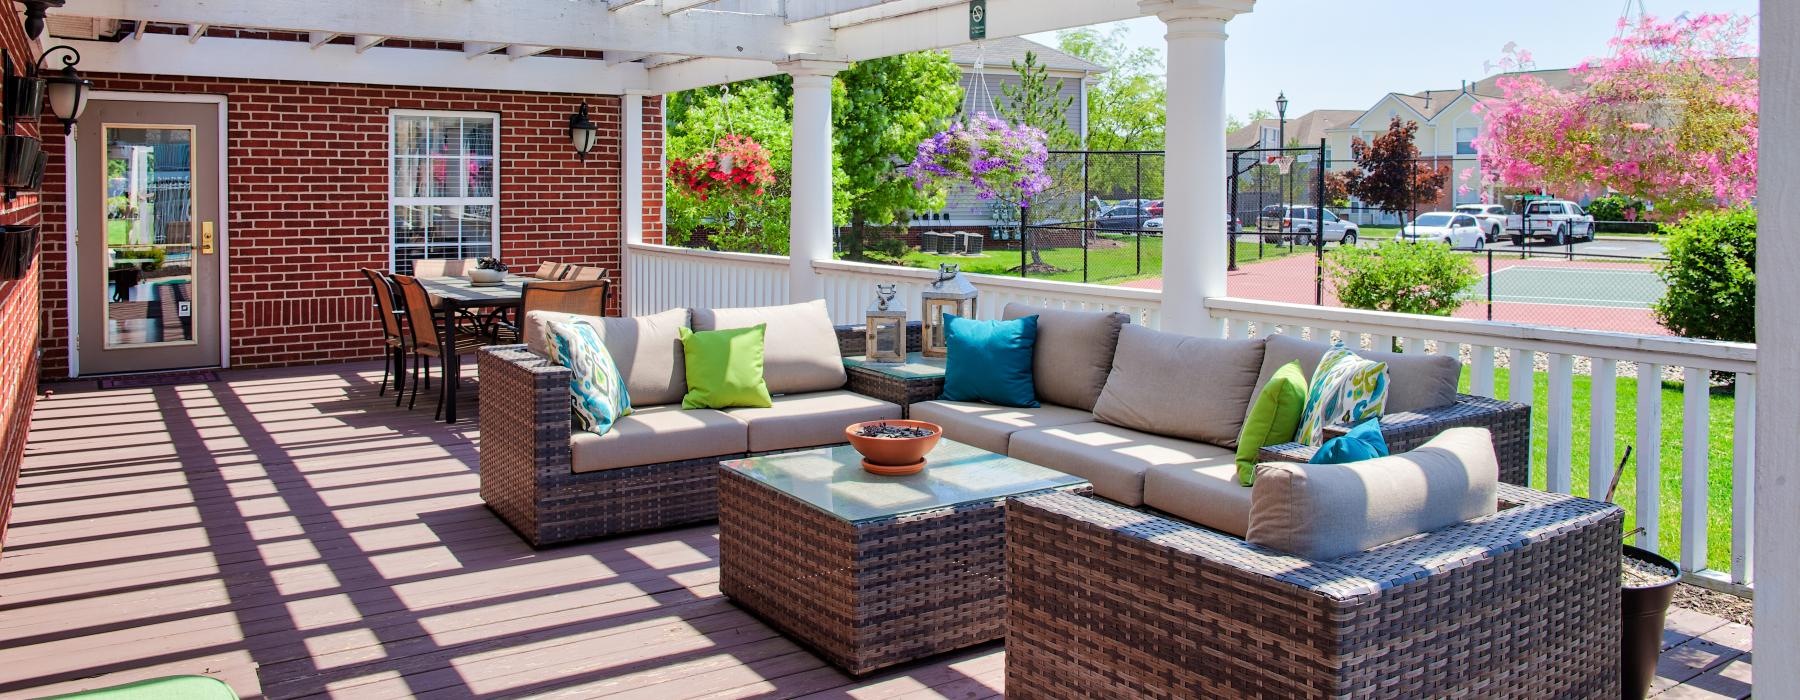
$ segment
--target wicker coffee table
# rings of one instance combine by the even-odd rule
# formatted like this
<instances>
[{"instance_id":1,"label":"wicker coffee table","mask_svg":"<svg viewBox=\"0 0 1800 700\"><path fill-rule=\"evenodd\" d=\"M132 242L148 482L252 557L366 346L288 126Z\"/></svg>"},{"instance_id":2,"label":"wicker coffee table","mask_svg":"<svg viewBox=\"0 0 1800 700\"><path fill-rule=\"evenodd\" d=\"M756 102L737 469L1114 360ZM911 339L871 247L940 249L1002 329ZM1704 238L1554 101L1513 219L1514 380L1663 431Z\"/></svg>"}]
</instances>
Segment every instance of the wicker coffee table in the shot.
<instances>
[{"instance_id":1,"label":"wicker coffee table","mask_svg":"<svg viewBox=\"0 0 1800 700\"><path fill-rule=\"evenodd\" d=\"M849 673L860 675L883 667L1005 637L1005 559L1004 502L1007 497L1056 489L1086 493L1090 486L1083 479L944 439L929 456L925 472L908 477L877 477L860 469L860 457L849 445L723 462L719 484L719 529L722 591L734 602Z\"/></svg>"},{"instance_id":2,"label":"wicker coffee table","mask_svg":"<svg viewBox=\"0 0 1800 700\"><path fill-rule=\"evenodd\" d=\"M879 363L868 361L865 356L847 356L843 360L848 378L848 389L857 393L898 404L902 407L903 417L909 417L910 404L937 399L942 394L945 372L945 360L941 358L928 358L917 352L908 355L905 363Z\"/></svg>"}]
</instances>

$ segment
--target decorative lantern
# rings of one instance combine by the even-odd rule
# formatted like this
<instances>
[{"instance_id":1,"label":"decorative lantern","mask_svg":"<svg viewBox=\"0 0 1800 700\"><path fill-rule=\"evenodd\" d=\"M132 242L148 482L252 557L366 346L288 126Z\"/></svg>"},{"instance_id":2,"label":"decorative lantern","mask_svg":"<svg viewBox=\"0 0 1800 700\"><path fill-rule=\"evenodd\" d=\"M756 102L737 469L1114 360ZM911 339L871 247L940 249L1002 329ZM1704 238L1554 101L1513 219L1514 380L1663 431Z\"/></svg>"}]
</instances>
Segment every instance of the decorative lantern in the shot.
<instances>
[{"instance_id":1,"label":"decorative lantern","mask_svg":"<svg viewBox=\"0 0 1800 700\"><path fill-rule=\"evenodd\" d=\"M38 68L44 70L44 65L51 55L61 51L66 53L61 58L63 66L61 70L44 78L47 97L53 113L62 123L66 134L71 133L83 111L91 92L91 83L80 76L75 67L81 60L79 52L71 46L59 45L46 50L40 58Z\"/></svg>"},{"instance_id":2,"label":"decorative lantern","mask_svg":"<svg viewBox=\"0 0 1800 700\"><path fill-rule=\"evenodd\" d=\"M568 131L571 144L579 159L583 160L596 144L598 137L598 128L591 120L589 116L589 105L584 101L579 107L577 112L571 115L569 119Z\"/></svg>"},{"instance_id":3,"label":"decorative lantern","mask_svg":"<svg viewBox=\"0 0 1800 700\"><path fill-rule=\"evenodd\" d=\"M973 318L977 310L976 302L978 293L972 283L959 273L959 265L941 264L939 278L921 293L924 307L924 334L922 354L927 357L943 358L948 355L945 313L965 318Z\"/></svg>"},{"instance_id":4,"label":"decorative lantern","mask_svg":"<svg viewBox=\"0 0 1800 700\"><path fill-rule=\"evenodd\" d=\"M897 286L893 284L878 284L875 300L866 311L865 354L867 361L877 363L904 363L907 357L906 335L907 313L903 303L897 300Z\"/></svg>"}]
</instances>

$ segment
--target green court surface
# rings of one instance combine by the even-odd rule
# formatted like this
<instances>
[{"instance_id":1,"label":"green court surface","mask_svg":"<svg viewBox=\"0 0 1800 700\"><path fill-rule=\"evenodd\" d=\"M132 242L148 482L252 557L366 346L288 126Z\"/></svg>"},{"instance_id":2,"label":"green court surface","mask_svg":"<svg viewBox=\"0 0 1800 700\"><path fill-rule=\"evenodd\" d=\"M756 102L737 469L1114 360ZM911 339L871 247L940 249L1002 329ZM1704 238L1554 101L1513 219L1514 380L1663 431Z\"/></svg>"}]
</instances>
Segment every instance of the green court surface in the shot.
<instances>
[{"instance_id":1,"label":"green court surface","mask_svg":"<svg viewBox=\"0 0 1800 700\"><path fill-rule=\"evenodd\" d=\"M1493 302L1501 302L1615 308L1648 309L1664 295L1666 287L1653 270L1641 268L1623 269L1603 269L1549 266L1528 263L1499 269L1491 274ZM1490 279L1483 279L1467 296L1472 299L1486 299Z\"/></svg>"}]
</instances>

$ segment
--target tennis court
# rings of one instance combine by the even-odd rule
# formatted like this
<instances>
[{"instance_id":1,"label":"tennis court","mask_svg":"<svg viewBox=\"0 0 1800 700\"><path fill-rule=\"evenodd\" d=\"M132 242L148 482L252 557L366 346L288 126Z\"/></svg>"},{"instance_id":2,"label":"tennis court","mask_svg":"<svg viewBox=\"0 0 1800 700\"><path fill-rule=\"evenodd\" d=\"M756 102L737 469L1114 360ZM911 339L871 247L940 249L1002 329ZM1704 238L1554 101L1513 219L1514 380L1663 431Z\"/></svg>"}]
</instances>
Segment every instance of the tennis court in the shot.
<instances>
[{"instance_id":1,"label":"tennis court","mask_svg":"<svg viewBox=\"0 0 1800 700\"><path fill-rule=\"evenodd\" d=\"M1616 269L1522 264L1500 267L1467 295L1472 300L1486 299L1488 294L1488 282L1492 282L1492 300L1497 303L1519 303L1629 309L1648 309L1664 294L1666 286L1651 269L1636 267Z\"/></svg>"}]
</instances>

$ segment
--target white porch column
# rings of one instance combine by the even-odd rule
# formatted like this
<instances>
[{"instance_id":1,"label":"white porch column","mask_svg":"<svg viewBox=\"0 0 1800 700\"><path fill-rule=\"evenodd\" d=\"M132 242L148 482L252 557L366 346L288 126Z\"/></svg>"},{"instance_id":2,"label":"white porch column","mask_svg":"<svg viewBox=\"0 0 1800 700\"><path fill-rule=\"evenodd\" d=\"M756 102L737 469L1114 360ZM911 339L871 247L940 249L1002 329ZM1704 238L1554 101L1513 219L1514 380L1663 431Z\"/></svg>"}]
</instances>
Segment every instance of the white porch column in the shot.
<instances>
[{"instance_id":1,"label":"white porch column","mask_svg":"<svg viewBox=\"0 0 1800 700\"><path fill-rule=\"evenodd\" d=\"M1228 245L1224 223L1226 215L1225 139L1226 111L1224 102L1226 22L1236 15L1251 11L1256 0L1140 0L1138 7L1161 18L1167 26L1167 78L1165 156L1165 219L1162 322L1165 330L1214 338L1224 333L1224 322L1210 318L1203 299L1225 295Z\"/></svg>"},{"instance_id":2,"label":"white porch column","mask_svg":"<svg viewBox=\"0 0 1800 700\"><path fill-rule=\"evenodd\" d=\"M790 207L790 273L789 302L794 303L823 298L822 283L812 267L813 260L831 260L833 219L832 198L832 77L847 65L840 62L795 61L782 64L783 70L793 76L792 189Z\"/></svg>"},{"instance_id":3,"label":"white porch column","mask_svg":"<svg viewBox=\"0 0 1800 700\"><path fill-rule=\"evenodd\" d=\"M1756 392L1756 426L1754 507L1755 655L1765 666L1754 674L1758 698L1800 698L1800 648L1800 536L1800 463L1791 441L1800 427L1800 397L1792 389L1800 384L1800 309L1793 301L1800 298L1800 198L1800 49L1790 39L1800 33L1800 5L1788 0L1762 0L1761 11L1761 127L1769 138L1760 139L1758 281L1757 300L1758 384L1764 390Z\"/></svg>"},{"instance_id":4,"label":"white porch column","mask_svg":"<svg viewBox=\"0 0 1800 700\"><path fill-rule=\"evenodd\" d=\"M621 126L620 133L621 167L620 172L621 184L620 195L621 239L622 245L643 243L643 94L628 92L621 97ZM621 258L626 257L627 251L621 250Z\"/></svg>"}]
</instances>

